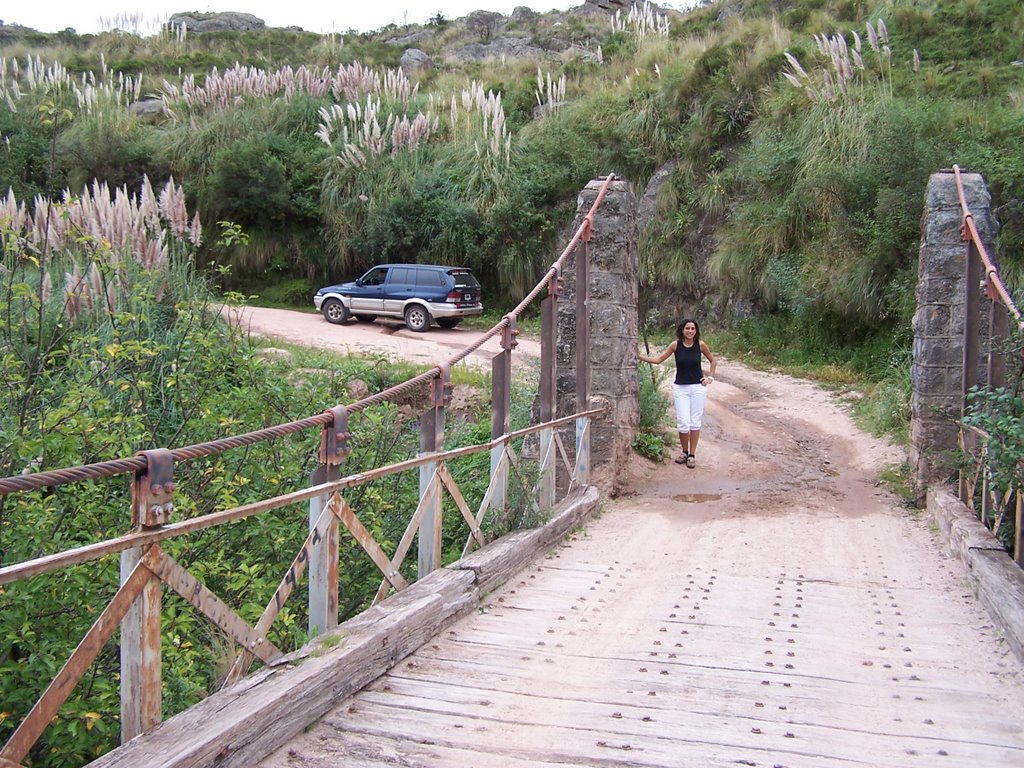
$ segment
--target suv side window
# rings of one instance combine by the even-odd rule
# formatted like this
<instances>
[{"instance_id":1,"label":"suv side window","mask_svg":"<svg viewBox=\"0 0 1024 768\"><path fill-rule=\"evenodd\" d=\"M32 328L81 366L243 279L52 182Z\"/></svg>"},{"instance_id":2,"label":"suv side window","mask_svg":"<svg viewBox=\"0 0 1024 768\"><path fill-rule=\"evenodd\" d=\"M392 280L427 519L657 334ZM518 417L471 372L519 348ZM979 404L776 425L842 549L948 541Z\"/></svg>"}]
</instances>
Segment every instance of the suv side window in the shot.
<instances>
[{"instance_id":1,"label":"suv side window","mask_svg":"<svg viewBox=\"0 0 1024 768\"><path fill-rule=\"evenodd\" d=\"M443 287L444 283L442 273L436 270L418 269L416 280L417 287L423 287L434 288Z\"/></svg>"},{"instance_id":2,"label":"suv side window","mask_svg":"<svg viewBox=\"0 0 1024 768\"><path fill-rule=\"evenodd\" d=\"M390 282L392 286L405 285L414 285L415 281L414 270L403 267L392 268Z\"/></svg>"},{"instance_id":3,"label":"suv side window","mask_svg":"<svg viewBox=\"0 0 1024 768\"><path fill-rule=\"evenodd\" d=\"M361 280L361 284L369 286L383 285L386 280L389 268L387 267L379 267L373 269L365 274Z\"/></svg>"}]
</instances>

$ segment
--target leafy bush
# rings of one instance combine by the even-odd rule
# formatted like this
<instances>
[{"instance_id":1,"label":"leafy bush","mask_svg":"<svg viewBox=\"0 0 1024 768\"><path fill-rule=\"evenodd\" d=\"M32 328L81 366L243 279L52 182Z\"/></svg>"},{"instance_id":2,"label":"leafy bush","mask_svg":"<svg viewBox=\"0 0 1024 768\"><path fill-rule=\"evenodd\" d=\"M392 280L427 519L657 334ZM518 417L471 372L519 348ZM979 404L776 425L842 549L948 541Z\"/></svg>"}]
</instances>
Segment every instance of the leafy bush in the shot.
<instances>
[{"instance_id":1,"label":"leafy bush","mask_svg":"<svg viewBox=\"0 0 1024 768\"><path fill-rule=\"evenodd\" d=\"M662 385L668 376L668 369L661 366L656 367L641 363L638 372L638 401L640 417L638 432L633 442L633 448L642 455L658 462L666 456L666 433L665 424L666 414L672 403L662 389Z\"/></svg>"}]
</instances>

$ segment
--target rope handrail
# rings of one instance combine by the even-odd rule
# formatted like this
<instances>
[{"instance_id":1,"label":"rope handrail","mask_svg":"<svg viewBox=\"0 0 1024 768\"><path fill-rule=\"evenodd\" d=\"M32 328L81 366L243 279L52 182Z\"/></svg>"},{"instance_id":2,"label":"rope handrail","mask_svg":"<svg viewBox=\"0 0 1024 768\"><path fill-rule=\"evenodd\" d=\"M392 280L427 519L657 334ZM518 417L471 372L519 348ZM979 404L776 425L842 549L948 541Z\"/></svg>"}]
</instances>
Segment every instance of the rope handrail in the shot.
<instances>
[{"instance_id":1,"label":"rope handrail","mask_svg":"<svg viewBox=\"0 0 1024 768\"><path fill-rule=\"evenodd\" d=\"M530 293L516 307L474 342L440 364L408 380L346 406L347 413L355 413L405 394L441 376L444 370L458 364L509 325L561 271L562 264L578 243L591 228L594 216L616 175L610 172L605 178L594 202L567 246ZM87 480L94 480L146 469L148 461L143 455L72 467L0 478L0 496ZM329 410L317 415L247 433L170 450L175 462L195 459L299 432L314 427L323 427L333 423L333 415Z\"/></svg>"},{"instance_id":2,"label":"rope handrail","mask_svg":"<svg viewBox=\"0 0 1024 768\"><path fill-rule=\"evenodd\" d=\"M1020 331L1024 333L1024 318L1014 302L1008 290L999 275L997 268L989 256L976 227L973 214L970 209L966 199L960 167L954 164L952 168L955 177L959 199L962 211L965 231L964 236L965 240L969 239L973 242L984 265L987 279L993 287L1006 308L1016 320Z\"/></svg>"}]
</instances>

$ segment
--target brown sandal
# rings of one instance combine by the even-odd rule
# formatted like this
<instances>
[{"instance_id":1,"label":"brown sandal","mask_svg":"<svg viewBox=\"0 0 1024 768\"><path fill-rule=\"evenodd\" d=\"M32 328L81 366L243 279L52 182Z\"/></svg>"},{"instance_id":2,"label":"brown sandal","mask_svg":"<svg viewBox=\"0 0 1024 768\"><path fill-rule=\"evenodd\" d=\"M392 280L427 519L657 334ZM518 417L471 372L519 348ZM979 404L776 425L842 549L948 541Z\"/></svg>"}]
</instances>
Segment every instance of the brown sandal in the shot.
<instances>
[{"instance_id":1,"label":"brown sandal","mask_svg":"<svg viewBox=\"0 0 1024 768\"><path fill-rule=\"evenodd\" d=\"M675 459L675 463L680 464L686 464L690 455L684 451Z\"/></svg>"}]
</instances>

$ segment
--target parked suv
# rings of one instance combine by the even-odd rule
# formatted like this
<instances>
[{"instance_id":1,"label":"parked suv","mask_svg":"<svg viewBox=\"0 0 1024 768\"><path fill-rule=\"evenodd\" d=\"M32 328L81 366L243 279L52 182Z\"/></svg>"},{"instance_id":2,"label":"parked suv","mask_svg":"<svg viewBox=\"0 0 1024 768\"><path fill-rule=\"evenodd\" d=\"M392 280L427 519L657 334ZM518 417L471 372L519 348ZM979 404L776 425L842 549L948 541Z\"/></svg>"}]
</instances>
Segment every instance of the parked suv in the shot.
<instances>
[{"instance_id":1,"label":"parked suv","mask_svg":"<svg viewBox=\"0 0 1024 768\"><path fill-rule=\"evenodd\" d=\"M480 285L468 268L413 264L386 264L373 267L355 281L321 288L314 295L314 305L330 323L345 323L351 315L360 321L371 322L379 316L404 320L406 327L415 332L428 331L432 320L443 328L455 328L464 317L482 314Z\"/></svg>"}]
</instances>

